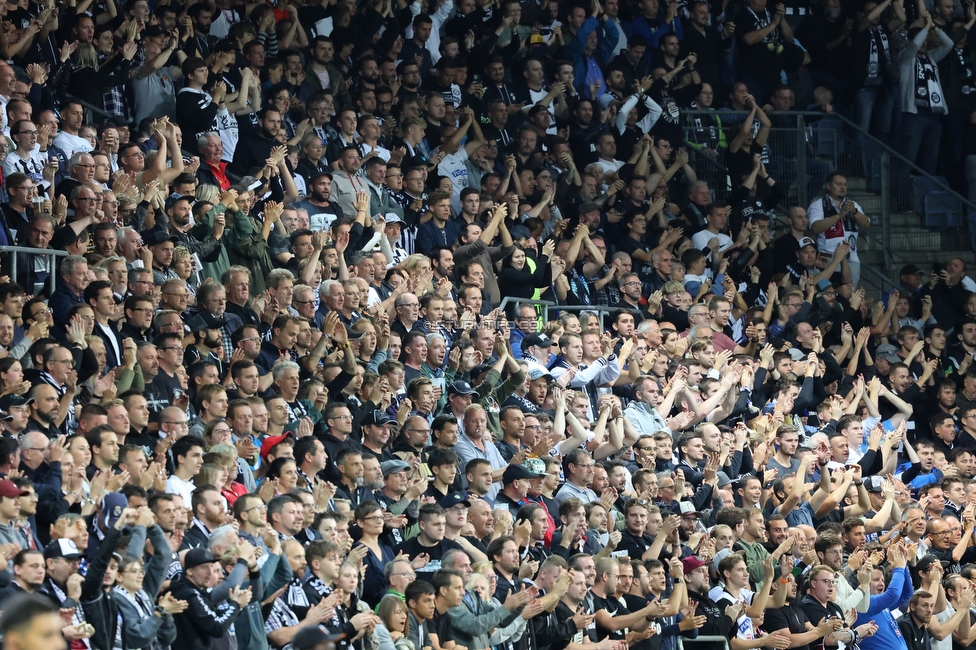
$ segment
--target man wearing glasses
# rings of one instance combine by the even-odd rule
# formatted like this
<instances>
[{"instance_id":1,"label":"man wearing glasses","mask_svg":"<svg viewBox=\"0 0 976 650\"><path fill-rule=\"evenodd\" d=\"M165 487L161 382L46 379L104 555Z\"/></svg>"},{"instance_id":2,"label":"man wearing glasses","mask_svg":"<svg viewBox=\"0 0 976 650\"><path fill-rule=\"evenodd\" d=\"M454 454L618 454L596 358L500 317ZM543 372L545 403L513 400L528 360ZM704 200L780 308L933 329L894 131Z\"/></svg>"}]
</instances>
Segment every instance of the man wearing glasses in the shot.
<instances>
[{"instance_id":1,"label":"man wearing glasses","mask_svg":"<svg viewBox=\"0 0 976 650\"><path fill-rule=\"evenodd\" d=\"M10 201L0 204L0 209L5 227L3 235L7 239L6 244L13 245L15 241L23 242L27 240L29 223L35 215L32 200L37 192L35 182L25 173L14 172L8 175L4 169L4 180Z\"/></svg>"},{"instance_id":2,"label":"man wearing glasses","mask_svg":"<svg viewBox=\"0 0 976 650\"><path fill-rule=\"evenodd\" d=\"M56 188L56 195L70 196L75 189L82 186L87 186L88 183L93 180L95 167L94 159L90 153L78 152L71 156L68 162L67 169L69 175L60 182Z\"/></svg>"},{"instance_id":3,"label":"man wearing glasses","mask_svg":"<svg viewBox=\"0 0 976 650\"><path fill-rule=\"evenodd\" d=\"M635 273L627 273L619 280L620 300L614 307L620 309L637 311L646 319L651 317L639 303L642 295L642 283L639 276Z\"/></svg>"},{"instance_id":4,"label":"man wearing glasses","mask_svg":"<svg viewBox=\"0 0 976 650\"><path fill-rule=\"evenodd\" d=\"M47 162L47 156L36 147L38 134L37 127L29 120L16 121L10 128L10 136L15 145L14 151L7 154L2 167L4 180L14 173L22 173L37 182L43 182L44 189L51 184L42 180L44 169Z\"/></svg>"}]
</instances>

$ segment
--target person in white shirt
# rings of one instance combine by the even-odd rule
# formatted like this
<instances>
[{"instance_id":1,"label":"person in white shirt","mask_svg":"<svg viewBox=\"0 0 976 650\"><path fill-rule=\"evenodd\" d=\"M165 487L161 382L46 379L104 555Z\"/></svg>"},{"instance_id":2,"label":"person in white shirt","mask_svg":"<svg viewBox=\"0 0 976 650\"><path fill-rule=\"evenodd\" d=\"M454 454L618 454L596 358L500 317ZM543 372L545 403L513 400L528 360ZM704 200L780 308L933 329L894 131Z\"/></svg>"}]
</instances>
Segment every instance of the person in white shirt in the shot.
<instances>
[{"instance_id":1,"label":"person in white shirt","mask_svg":"<svg viewBox=\"0 0 976 650\"><path fill-rule=\"evenodd\" d=\"M468 106L457 111L461 121L458 129L446 125L442 130L442 143L439 149L446 154L437 166L438 173L450 178L453 186L452 205L452 211L456 214L461 211L460 198L460 192L468 186L468 172L465 161L480 148L485 142L481 129L474 117L474 113ZM469 128L473 137L462 147L461 143Z\"/></svg>"},{"instance_id":2,"label":"person in white shirt","mask_svg":"<svg viewBox=\"0 0 976 650\"><path fill-rule=\"evenodd\" d=\"M728 219L731 213L731 207L721 202L716 202L709 205L706 209L706 219L707 225L705 229L693 235L692 242L695 248L701 250L709 246L712 239L718 239L718 252L723 253L732 247L733 241L729 235L724 232L727 227Z\"/></svg>"},{"instance_id":3,"label":"person in white shirt","mask_svg":"<svg viewBox=\"0 0 976 650\"><path fill-rule=\"evenodd\" d=\"M848 260L852 276L852 283L856 286L859 280L860 270L860 263L857 251L858 233L860 229L869 229L871 219L863 213L863 209L852 199L847 198L847 178L838 172L833 172L828 177L824 186L825 192L824 196L812 202L807 210L810 230L817 235L818 248L821 253L832 254L839 244L847 242L850 246Z\"/></svg>"},{"instance_id":4,"label":"person in white shirt","mask_svg":"<svg viewBox=\"0 0 976 650\"><path fill-rule=\"evenodd\" d=\"M12 125L10 136L16 148L5 157L2 166L2 173L4 181L13 173L23 173L32 179L43 192L51 184L43 179L43 171L47 161L47 156L41 152L37 143L38 129L30 120L19 120Z\"/></svg>"},{"instance_id":5,"label":"person in white shirt","mask_svg":"<svg viewBox=\"0 0 976 650\"><path fill-rule=\"evenodd\" d=\"M198 437L188 435L176 441L170 449L175 467L172 474L166 482L166 493L177 494L183 497L185 503L190 503L194 489L193 478L199 473L203 463L204 441Z\"/></svg>"},{"instance_id":6,"label":"person in white shirt","mask_svg":"<svg viewBox=\"0 0 976 650\"><path fill-rule=\"evenodd\" d=\"M76 153L84 153L91 152L93 148L89 140L80 136L79 132L84 124L84 109L78 102L68 101L61 113L62 119L60 127L60 132L53 141L53 145L63 152L66 157L70 157Z\"/></svg>"}]
</instances>

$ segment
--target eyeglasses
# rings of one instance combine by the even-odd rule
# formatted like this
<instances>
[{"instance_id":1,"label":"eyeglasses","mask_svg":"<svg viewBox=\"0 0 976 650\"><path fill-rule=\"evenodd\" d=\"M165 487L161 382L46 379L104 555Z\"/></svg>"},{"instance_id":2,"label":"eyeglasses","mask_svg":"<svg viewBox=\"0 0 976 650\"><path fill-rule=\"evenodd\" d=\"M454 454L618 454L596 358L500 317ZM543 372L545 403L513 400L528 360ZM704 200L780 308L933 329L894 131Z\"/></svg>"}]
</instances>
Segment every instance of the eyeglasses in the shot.
<instances>
[{"instance_id":1,"label":"eyeglasses","mask_svg":"<svg viewBox=\"0 0 976 650\"><path fill-rule=\"evenodd\" d=\"M159 350L172 351L182 351L183 349L182 347L176 346L169 346L167 347L162 347L158 348Z\"/></svg>"},{"instance_id":2,"label":"eyeglasses","mask_svg":"<svg viewBox=\"0 0 976 650\"><path fill-rule=\"evenodd\" d=\"M347 420L351 420L353 419L351 415L341 415L339 416L334 416L329 419Z\"/></svg>"},{"instance_id":3,"label":"eyeglasses","mask_svg":"<svg viewBox=\"0 0 976 650\"><path fill-rule=\"evenodd\" d=\"M37 130L33 130L31 131L21 131L14 134L15 135L22 135L35 136L39 135Z\"/></svg>"},{"instance_id":4,"label":"eyeglasses","mask_svg":"<svg viewBox=\"0 0 976 650\"><path fill-rule=\"evenodd\" d=\"M95 202L98 200L94 197L77 197L76 200L78 201Z\"/></svg>"},{"instance_id":5,"label":"eyeglasses","mask_svg":"<svg viewBox=\"0 0 976 650\"><path fill-rule=\"evenodd\" d=\"M380 521L384 520L384 516L380 515L373 515L375 516L371 516L363 518L363 521Z\"/></svg>"},{"instance_id":6,"label":"eyeglasses","mask_svg":"<svg viewBox=\"0 0 976 650\"><path fill-rule=\"evenodd\" d=\"M49 315L53 313L50 309L44 308L33 312L32 316L36 318L37 317Z\"/></svg>"},{"instance_id":7,"label":"eyeglasses","mask_svg":"<svg viewBox=\"0 0 976 650\"><path fill-rule=\"evenodd\" d=\"M314 300L302 301L292 299L293 304L302 305L314 304Z\"/></svg>"},{"instance_id":8,"label":"eyeglasses","mask_svg":"<svg viewBox=\"0 0 976 650\"><path fill-rule=\"evenodd\" d=\"M185 299L189 297L189 293L181 293L163 292L164 295L174 296Z\"/></svg>"},{"instance_id":9,"label":"eyeglasses","mask_svg":"<svg viewBox=\"0 0 976 650\"><path fill-rule=\"evenodd\" d=\"M261 504L247 509L243 512L249 512L254 510L261 511L265 511L267 510L267 506L265 504Z\"/></svg>"}]
</instances>

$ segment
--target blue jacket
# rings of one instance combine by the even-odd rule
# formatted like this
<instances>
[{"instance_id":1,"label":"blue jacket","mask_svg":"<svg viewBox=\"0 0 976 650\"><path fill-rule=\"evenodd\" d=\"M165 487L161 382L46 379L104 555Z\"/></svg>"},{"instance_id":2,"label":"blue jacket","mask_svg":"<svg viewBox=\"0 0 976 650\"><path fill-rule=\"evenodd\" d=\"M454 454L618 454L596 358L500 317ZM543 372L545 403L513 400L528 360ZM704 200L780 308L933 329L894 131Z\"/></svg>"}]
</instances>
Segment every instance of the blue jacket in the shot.
<instances>
[{"instance_id":1,"label":"blue jacket","mask_svg":"<svg viewBox=\"0 0 976 650\"><path fill-rule=\"evenodd\" d=\"M614 46L618 39L619 32L615 24L610 20L602 21L590 15L579 29L575 37L567 46L567 51L570 59L573 63L575 76L574 83L578 92L589 97L589 90L585 84L587 64L584 49L591 33L598 30L599 43L593 54L602 69L606 69L606 63L611 60Z\"/></svg>"},{"instance_id":2,"label":"blue jacket","mask_svg":"<svg viewBox=\"0 0 976 650\"><path fill-rule=\"evenodd\" d=\"M878 631L873 637L859 639L858 644L861 650L907 650L907 645L891 612L910 600L914 590L910 576L907 568L898 568L893 571L890 583L882 594L870 596L869 610L863 614L859 612L855 627L873 620L878 626Z\"/></svg>"}]
</instances>

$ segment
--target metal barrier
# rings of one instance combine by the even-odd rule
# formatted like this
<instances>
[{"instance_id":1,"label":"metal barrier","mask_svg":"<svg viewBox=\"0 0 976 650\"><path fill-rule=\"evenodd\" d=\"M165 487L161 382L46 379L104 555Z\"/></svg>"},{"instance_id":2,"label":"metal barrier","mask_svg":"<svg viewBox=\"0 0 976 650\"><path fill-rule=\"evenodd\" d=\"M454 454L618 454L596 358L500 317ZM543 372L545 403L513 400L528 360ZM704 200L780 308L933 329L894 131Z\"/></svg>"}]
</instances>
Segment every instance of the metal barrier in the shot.
<instances>
[{"instance_id":1,"label":"metal barrier","mask_svg":"<svg viewBox=\"0 0 976 650\"><path fill-rule=\"evenodd\" d=\"M676 638L677 642L677 650L685 650L685 644L690 644L693 646L707 643L720 645L725 650L730 650L730 646L728 638L718 635L700 635L696 638L685 638L679 634ZM687 650L693 650L692 647Z\"/></svg>"},{"instance_id":2,"label":"metal barrier","mask_svg":"<svg viewBox=\"0 0 976 650\"><path fill-rule=\"evenodd\" d=\"M530 305L541 308L542 323L544 324L550 320L549 315L550 310L563 311L570 311L579 313L586 312L595 312L601 316L601 322L605 322L603 317L614 312L619 311L619 308L599 305L563 305L550 301L503 297L498 308L500 312L504 313L507 306L513 304L517 306L526 305Z\"/></svg>"},{"instance_id":3,"label":"metal barrier","mask_svg":"<svg viewBox=\"0 0 976 650\"><path fill-rule=\"evenodd\" d=\"M767 169L778 182L790 184L785 201L806 207L818 193L827 172L836 170L851 178L864 178L864 188L856 191L871 193L877 204L866 209L870 216L875 216L880 235L870 231L859 233L881 255L885 280L902 264L919 260L907 256L918 252L917 237L930 238L929 250L973 250L975 239L967 214L976 216L976 204L957 192L942 179L926 172L843 115L806 111L791 111L785 114L769 113L773 125L764 155ZM682 111L689 152L695 159L700 178L708 182L717 200L726 199L731 183L739 182L724 173L727 148L746 111ZM961 209L961 222L926 228L919 213L933 203L949 203ZM723 131L722 138L713 134L719 122ZM721 143L713 155L705 155L717 143Z\"/></svg>"},{"instance_id":4,"label":"metal barrier","mask_svg":"<svg viewBox=\"0 0 976 650\"><path fill-rule=\"evenodd\" d=\"M86 123L91 123L95 121L91 117L95 115L103 119L102 121L110 119L117 120L122 120L119 116L114 115L75 96L64 92L62 97L63 103L69 101L81 105L86 112Z\"/></svg>"},{"instance_id":5,"label":"metal barrier","mask_svg":"<svg viewBox=\"0 0 976 650\"><path fill-rule=\"evenodd\" d=\"M25 261L29 262L35 257L42 257L45 262L45 270L49 273L47 281L50 294L53 294L56 288L57 280L57 271L56 258L61 257L66 257L70 254L65 251L50 249L42 249L19 246L4 246L2 252L11 254L11 277L16 282L19 276L18 269L21 254L30 255ZM33 291L32 287L24 287L29 294Z\"/></svg>"}]
</instances>

